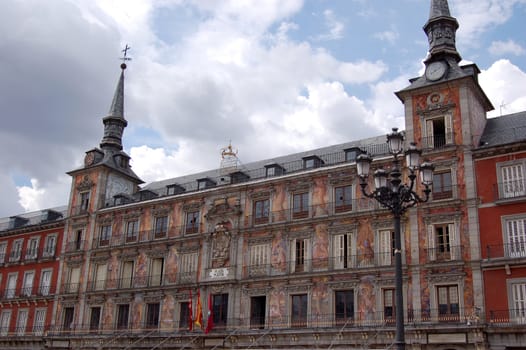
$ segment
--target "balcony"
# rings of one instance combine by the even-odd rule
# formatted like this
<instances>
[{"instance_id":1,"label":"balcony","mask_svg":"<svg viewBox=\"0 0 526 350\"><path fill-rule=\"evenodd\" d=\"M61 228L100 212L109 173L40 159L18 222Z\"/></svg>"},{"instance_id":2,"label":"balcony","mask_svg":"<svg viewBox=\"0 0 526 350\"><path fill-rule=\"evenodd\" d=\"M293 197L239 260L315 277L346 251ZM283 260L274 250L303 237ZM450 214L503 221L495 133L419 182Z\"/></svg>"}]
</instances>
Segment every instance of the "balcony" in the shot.
<instances>
[{"instance_id":1,"label":"balcony","mask_svg":"<svg viewBox=\"0 0 526 350\"><path fill-rule=\"evenodd\" d=\"M437 263L442 262L457 261L462 259L462 246L443 246L445 247L433 248L427 248L426 253L427 263Z\"/></svg>"},{"instance_id":2,"label":"balcony","mask_svg":"<svg viewBox=\"0 0 526 350\"><path fill-rule=\"evenodd\" d=\"M444 134L436 134L431 136L423 137L422 138L421 142L423 149L428 150L434 150L443 149L454 145L454 133L448 133Z\"/></svg>"},{"instance_id":3,"label":"balcony","mask_svg":"<svg viewBox=\"0 0 526 350\"><path fill-rule=\"evenodd\" d=\"M521 242L517 242L497 245L486 245L486 258L490 260L495 259L517 259L526 258L526 240Z\"/></svg>"},{"instance_id":4,"label":"balcony","mask_svg":"<svg viewBox=\"0 0 526 350\"><path fill-rule=\"evenodd\" d=\"M521 180L508 181L495 184L493 189L495 201L507 201L522 200L526 200L526 181L523 179Z\"/></svg>"},{"instance_id":5,"label":"balcony","mask_svg":"<svg viewBox=\"0 0 526 350\"><path fill-rule=\"evenodd\" d=\"M506 310L491 310L487 312L487 320L490 325L495 326L512 326L516 325L522 327L526 326L526 309L508 309Z\"/></svg>"}]
</instances>

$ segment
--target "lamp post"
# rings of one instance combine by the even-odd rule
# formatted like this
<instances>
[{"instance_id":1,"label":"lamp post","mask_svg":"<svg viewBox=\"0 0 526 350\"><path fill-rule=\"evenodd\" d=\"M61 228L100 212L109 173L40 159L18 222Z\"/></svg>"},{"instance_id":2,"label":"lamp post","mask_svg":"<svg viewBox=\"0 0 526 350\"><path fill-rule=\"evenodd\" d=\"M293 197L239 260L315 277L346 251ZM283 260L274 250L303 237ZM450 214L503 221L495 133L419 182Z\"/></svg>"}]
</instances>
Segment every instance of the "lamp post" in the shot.
<instances>
[{"instance_id":1,"label":"lamp post","mask_svg":"<svg viewBox=\"0 0 526 350\"><path fill-rule=\"evenodd\" d=\"M409 171L408 178L410 184L402 184L402 176L399 156L404 152L403 147L404 135L397 128L393 128L391 133L387 135L387 140L389 152L393 157L392 166L389 172L381 168L374 172L375 189L371 192L367 192L368 178L372 158L366 154L362 154L357 157L357 171L364 196L375 199L384 207L388 208L392 213L394 217L395 248L394 252L395 258L395 294L396 316L396 333L395 342L398 350L405 350L404 327L404 318L402 272L401 239L400 218L407 209L421 202L425 202L429 199L430 187L433 177L433 165L427 162L420 164L421 151L417 149L415 143L411 143L405 152L406 160L406 166ZM424 198L420 197L415 191L415 182L418 170L420 172L421 182L424 186Z\"/></svg>"}]
</instances>

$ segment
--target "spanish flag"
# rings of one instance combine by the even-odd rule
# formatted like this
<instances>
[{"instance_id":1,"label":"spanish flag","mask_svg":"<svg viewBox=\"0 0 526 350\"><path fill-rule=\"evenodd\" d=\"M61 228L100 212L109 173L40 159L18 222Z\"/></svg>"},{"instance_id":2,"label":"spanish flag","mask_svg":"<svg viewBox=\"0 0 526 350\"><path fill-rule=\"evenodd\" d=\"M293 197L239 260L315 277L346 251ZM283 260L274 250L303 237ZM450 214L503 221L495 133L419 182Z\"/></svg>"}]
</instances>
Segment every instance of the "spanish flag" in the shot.
<instances>
[{"instance_id":1,"label":"spanish flag","mask_svg":"<svg viewBox=\"0 0 526 350\"><path fill-rule=\"evenodd\" d=\"M198 290L197 299L197 307L196 314L195 325L200 328L202 328L203 317L202 312L202 306L200 296L200 290Z\"/></svg>"}]
</instances>

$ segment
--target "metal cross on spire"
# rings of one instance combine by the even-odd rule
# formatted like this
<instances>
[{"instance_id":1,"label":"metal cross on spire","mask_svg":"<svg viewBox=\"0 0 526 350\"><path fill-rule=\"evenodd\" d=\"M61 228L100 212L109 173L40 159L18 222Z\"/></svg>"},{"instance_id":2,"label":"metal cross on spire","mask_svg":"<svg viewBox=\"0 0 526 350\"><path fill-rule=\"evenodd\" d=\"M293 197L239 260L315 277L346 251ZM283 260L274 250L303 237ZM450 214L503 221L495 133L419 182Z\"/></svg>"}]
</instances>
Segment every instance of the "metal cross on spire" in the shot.
<instances>
[{"instance_id":1,"label":"metal cross on spire","mask_svg":"<svg viewBox=\"0 0 526 350\"><path fill-rule=\"evenodd\" d=\"M130 61L132 59L129 57L127 57L127 53L131 48L126 44L124 49L121 51L124 52L124 56L119 59L123 61L123 63L121 65L121 69L126 69L126 61Z\"/></svg>"}]
</instances>

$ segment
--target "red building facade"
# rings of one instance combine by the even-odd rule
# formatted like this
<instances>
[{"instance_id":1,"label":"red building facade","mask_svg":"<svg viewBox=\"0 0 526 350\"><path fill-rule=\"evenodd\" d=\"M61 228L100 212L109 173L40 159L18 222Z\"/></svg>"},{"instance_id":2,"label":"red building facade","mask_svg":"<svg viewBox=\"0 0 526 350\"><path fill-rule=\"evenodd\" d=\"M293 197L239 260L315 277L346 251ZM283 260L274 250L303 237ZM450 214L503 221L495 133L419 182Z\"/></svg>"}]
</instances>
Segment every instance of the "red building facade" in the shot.
<instances>
[{"instance_id":1,"label":"red building facade","mask_svg":"<svg viewBox=\"0 0 526 350\"><path fill-rule=\"evenodd\" d=\"M7 342L11 345L22 342L29 346L28 342L38 344L47 331L52 320L59 267L59 256L65 224L64 213L60 210L45 210L40 212L11 217L7 221L0 224L0 347L7 348Z\"/></svg>"}]
</instances>

